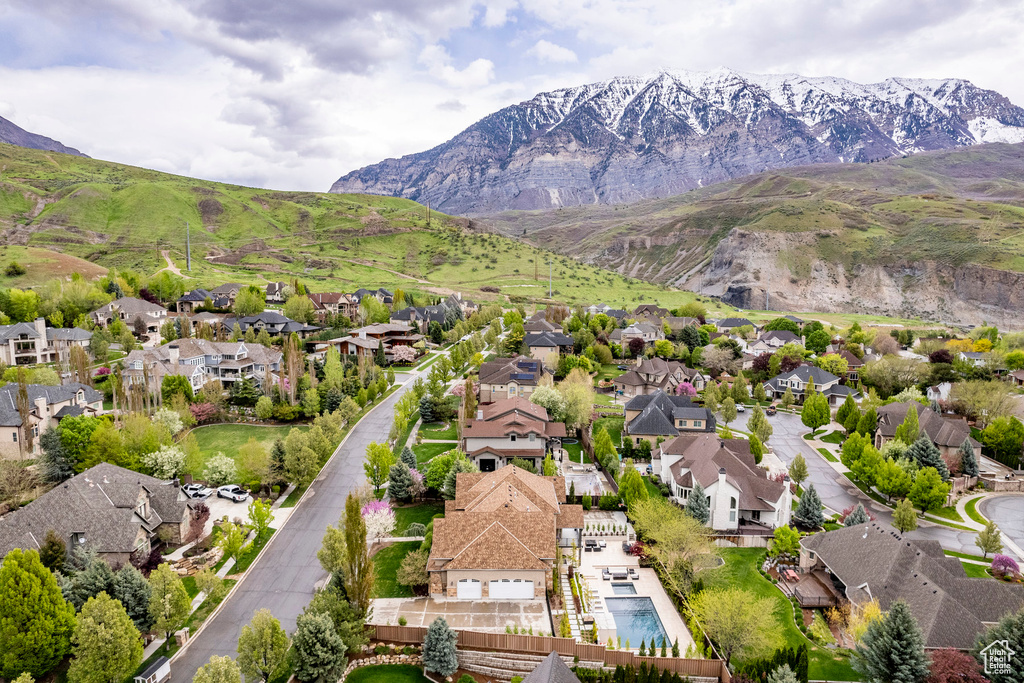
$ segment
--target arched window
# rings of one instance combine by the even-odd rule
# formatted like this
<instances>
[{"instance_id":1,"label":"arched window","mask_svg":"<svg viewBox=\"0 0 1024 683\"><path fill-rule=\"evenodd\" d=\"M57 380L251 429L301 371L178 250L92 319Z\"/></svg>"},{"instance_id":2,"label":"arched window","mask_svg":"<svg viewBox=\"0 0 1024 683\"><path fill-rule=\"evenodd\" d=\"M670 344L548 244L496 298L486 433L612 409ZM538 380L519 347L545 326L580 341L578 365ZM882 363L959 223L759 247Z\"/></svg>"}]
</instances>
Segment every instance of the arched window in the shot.
<instances>
[{"instance_id":1,"label":"arched window","mask_svg":"<svg viewBox=\"0 0 1024 683\"><path fill-rule=\"evenodd\" d=\"M730 522L736 522L736 510L737 502L735 497L730 497Z\"/></svg>"}]
</instances>

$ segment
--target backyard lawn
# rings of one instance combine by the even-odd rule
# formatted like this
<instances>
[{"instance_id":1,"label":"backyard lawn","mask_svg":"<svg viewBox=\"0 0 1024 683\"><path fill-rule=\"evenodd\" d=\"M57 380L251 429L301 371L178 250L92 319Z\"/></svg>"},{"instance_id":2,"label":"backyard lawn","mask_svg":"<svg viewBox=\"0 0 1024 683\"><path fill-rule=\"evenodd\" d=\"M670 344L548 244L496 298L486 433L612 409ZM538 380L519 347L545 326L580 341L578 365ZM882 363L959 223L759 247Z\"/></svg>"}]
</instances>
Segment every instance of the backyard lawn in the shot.
<instances>
[{"instance_id":1,"label":"backyard lawn","mask_svg":"<svg viewBox=\"0 0 1024 683\"><path fill-rule=\"evenodd\" d=\"M411 589L398 583L396 576L402 561L407 554L418 549L421 544L420 541L396 543L385 548L373 555L374 572L375 576L373 598L396 598L413 596Z\"/></svg>"},{"instance_id":2,"label":"backyard lawn","mask_svg":"<svg viewBox=\"0 0 1024 683\"><path fill-rule=\"evenodd\" d=\"M424 439L441 440L453 440L457 439L457 427L455 421L448 423L432 423L422 424L419 431L419 435Z\"/></svg>"},{"instance_id":3,"label":"backyard lawn","mask_svg":"<svg viewBox=\"0 0 1024 683\"><path fill-rule=\"evenodd\" d=\"M429 679L424 676L420 667L409 665L377 665L358 668L352 671L346 679L347 683L429 683Z\"/></svg>"},{"instance_id":4,"label":"backyard lawn","mask_svg":"<svg viewBox=\"0 0 1024 683\"><path fill-rule=\"evenodd\" d=\"M443 502L425 502L409 506L394 508L396 523L395 531L393 533L394 536L402 536L407 528L412 524L417 522L426 526L435 515L444 513L444 506Z\"/></svg>"},{"instance_id":5,"label":"backyard lawn","mask_svg":"<svg viewBox=\"0 0 1024 683\"><path fill-rule=\"evenodd\" d=\"M829 650L815 646L798 630L793 615L792 605L779 589L758 573L756 564L765 552L761 548L722 548L721 555L726 563L721 567L702 571L699 576L711 587L737 587L751 592L760 597L770 597L775 603L775 615L779 625L777 632L779 638L778 647L796 647L803 643L808 644L809 660L809 678L813 680L852 681L859 680L860 676L850 667L848 655L842 650Z\"/></svg>"},{"instance_id":6,"label":"backyard lawn","mask_svg":"<svg viewBox=\"0 0 1024 683\"><path fill-rule=\"evenodd\" d=\"M577 443L571 444L567 444L563 443L562 448L568 453L570 461L577 463L583 463L583 456L581 443Z\"/></svg>"},{"instance_id":7,"label":"backyard lawn","mask_svg":"<svg viewBox=\"0 0 1024 683\"><path fill-rule=\"evenodd\" d=\"M607 379L613 379L625 373L626 371L618 369L619 362L615 364L606 364L601 366L595 377L595 385L600 382Z\"/></svg>"},{"instance_id":8,"label":"backyard lawn","mask_svg":"<svg viewBox=\"0 0 1024 683\"><path fill-rule=\"evenodd\" d=\"M614 445L618 448L621 443L621 434L623 430L624 421L624 417L606 417L595 420L593 430L595 434L602 428L606 430L611 438Z\"/></svg>"},{"instance_id":9,"label":"backyard lawn","mask_svg":"<svg viewBox=\"0 0 1024 683\"><path fill-rule=\"evenodd\" d=\"M452 442L432 443L426 443L413 446L412 449L416 456L418 465L422 465L430 460L434 457L457 447L457 443L453 441Z\"/></svg>"},{"instance_id":10,"label":"backyard lawn","mask_svg":"<svg viewBox=\"0 0 1024 683\"><path fill-rule=\"evenodd\" d=\"M196 438L202 453L202 463L197 471L189 471L193 476L200 477L207 461L219 452L237 460L239 448L248 442L249 438L254 437L263 444L269 453L276 439L284 439L293 428L304 430L308 429L308 425L264 426L248 424L224 424L199 427L192 431Z\"/></svg>"}]
</instances>

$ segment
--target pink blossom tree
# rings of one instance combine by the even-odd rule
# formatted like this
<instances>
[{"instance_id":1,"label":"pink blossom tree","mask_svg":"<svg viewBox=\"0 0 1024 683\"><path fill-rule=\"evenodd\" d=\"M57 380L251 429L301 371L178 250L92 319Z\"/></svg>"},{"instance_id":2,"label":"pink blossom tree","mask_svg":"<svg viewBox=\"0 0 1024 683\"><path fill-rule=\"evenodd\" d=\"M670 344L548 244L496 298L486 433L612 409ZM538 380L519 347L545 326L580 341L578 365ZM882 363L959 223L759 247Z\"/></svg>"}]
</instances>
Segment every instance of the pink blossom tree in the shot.
<instances>
[{"instance_id":1,"label":"pink blossom tree","mask_svg":"<svg viewBox=\"0 0 1024 683\"><path fill-rule=\"evenodd\" d=\"M1010 556L999 554L995 554L991 566L993 575L1000 577L1005 577L1007 576L1014 577L1020 574L1020 570L1018 563Z\"/></svg>"},{"instance_id":2,"label":"pink blossom tree","mask_svg":"<svg viewBox=\"0 0 1024 683\"><path fill-rule=\"evenodd\" d=\"M426 489L423 476L415 467L410 470L412 477L412 485L410 488L410 494L414 500L418 497L422 496L425 493Z\"/></svg>"},{"instance_id":3,"label":"pink blossom tree","mask_svg":"<svg viewBox=\"0 0 1024 683\"><path fill-rule=\"evenodd\" d=\"M189 409L195 419L197 424L201 424L215 418L218 412L218 408L213 403L194 403L189 406Z\"/></svg>"},{"instance_id":4,"label":"pink blossom tree","mask_svg":"<svg viewBox=\"0 0 1024 683\"><path fill-rule=\"evenodd\" d=\"M378 540L391 534L395 528L396 520L394 512L390 505L387 501L371 501L362 508L361 513L365 523L368 537Z\"/></svg>"},{"instance_id":5,"label":"pink blossom tree","mask_svg":"<svg viewBox=\"0 0 1024 683\"><path fill-rule=\"evenodd\" d=\"M697 392L696 390L690 382L682 382L676 386L676 394L682 396L686 396L691 397L696 396Z\"/></svg>"},{"instance_id":6,"label":"pink blossom tree","mask_svg":"<svg viewBox=\"0 0 1024 683\"><path fill-rule=\"evenodd\" d=\"M395 346L392 350L392 355L395 363L412 363L416 357L416 350L409 346Z\"/></svg>"}]
</instances>

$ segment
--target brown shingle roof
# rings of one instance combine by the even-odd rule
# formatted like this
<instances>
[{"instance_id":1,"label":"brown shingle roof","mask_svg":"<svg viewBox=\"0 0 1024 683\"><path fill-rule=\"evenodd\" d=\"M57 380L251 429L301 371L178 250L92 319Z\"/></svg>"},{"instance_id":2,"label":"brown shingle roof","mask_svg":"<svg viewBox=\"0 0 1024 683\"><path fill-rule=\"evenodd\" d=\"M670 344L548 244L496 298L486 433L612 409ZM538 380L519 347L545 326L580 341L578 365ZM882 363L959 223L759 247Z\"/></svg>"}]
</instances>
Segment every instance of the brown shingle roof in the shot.
<instances>
[{"instance_id":1,"label":"brown shingle roof","mask_svg":"<svg viewBox=\"0 0 1024 683\"><path fill-rule=\"evenodd\" d=\"M937 445L954 448L961 446L965 439L969 439L973 447L980 447L980 443L970 437L970 428L965 419L940 416L928 407L916 402L909 401L900 403L893 403L878 408L878 431L884 438L892 438L904 420L910 407L914 406L918 412L920 429Z\"/></svg>"},{"instance_id":2,"label":"brown shingle roof","mask_svg":"<svg viewBox=\"0 0 1024 683\"><path fill-rule=\"evenodd\" d=\"M749 449L749 441L742 439L723 440L714 433L684 434L662 445L662 453L684 456L670 467L670 472L678 485L691 488L693 480L699 481L704 489L718 481L720 468L725 468L727 481L740 491L739 507L743 510L773 510L775 504L785 492L785 484L769 480L765 471L757 466Z\"/></svg>"}]
</instances>

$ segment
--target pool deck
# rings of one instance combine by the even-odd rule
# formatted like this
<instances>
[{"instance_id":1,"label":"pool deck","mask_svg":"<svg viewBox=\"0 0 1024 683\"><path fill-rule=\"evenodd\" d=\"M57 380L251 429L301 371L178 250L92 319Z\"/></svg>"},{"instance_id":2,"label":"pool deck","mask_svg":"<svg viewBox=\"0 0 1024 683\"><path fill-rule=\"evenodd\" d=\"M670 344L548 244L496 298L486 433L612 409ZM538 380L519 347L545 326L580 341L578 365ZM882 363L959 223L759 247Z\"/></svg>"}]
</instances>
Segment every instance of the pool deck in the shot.
<instances>
[{"instance_id":1,"label":"pool deck","mask_svg":"<svg viewBox=\"0 0 1024 683\"><path fill-rule=\"evenodd\" d=\"M607 547L599 552L582 552L582 565L579 570L587 579L588 584L602 601L607 598L621 597L650 597L658 614L660 620L672 643L678 638L681 656L694 643L693 639L684 622L658 579L655 570L646 568L640 568L637 558L622 551L623 537L612 536L599 539L607 541ZM622 581L602 580L602 570L606 567L628 567L637 568L640 579L628 581L636 587L636 596L615 593L611 583L626 583ZM639 647L639 643L629 643L635 652Z\"/></svg>"}]
</instances>

